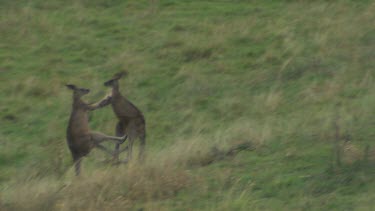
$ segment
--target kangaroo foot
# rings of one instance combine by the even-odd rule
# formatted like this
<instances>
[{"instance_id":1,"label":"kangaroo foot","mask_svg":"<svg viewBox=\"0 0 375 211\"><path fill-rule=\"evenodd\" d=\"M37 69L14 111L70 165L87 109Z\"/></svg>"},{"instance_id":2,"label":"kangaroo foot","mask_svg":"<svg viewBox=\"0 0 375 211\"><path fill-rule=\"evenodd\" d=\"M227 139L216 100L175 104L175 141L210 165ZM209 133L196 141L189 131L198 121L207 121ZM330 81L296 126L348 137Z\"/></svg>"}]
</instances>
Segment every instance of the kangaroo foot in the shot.
<instances>
[{"instance_id":1,"label":"kangaroo foot","mask_svg":"<svg viewBox=\"0 0 375 211\"><path fill-rule=\"evenodd\" d=\"M127 138L127 135L123 135L125 136L121 137L121 141L120 139L119 143L120 144L124 143Z\"/></svg>"}]
</instances>

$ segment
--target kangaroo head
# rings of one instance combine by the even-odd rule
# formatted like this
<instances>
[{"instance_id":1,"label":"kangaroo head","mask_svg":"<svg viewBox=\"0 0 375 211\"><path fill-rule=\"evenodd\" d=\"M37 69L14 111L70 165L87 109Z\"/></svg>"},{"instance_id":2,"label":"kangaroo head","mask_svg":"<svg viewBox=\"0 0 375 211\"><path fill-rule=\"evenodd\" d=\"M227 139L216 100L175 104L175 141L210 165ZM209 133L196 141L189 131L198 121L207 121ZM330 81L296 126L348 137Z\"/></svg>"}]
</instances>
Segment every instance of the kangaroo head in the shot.
<instances>
[{"instance_id":1,"label":"kangaroo head","mask_svg":"<svg viewBox=\"0 0 375 211\"><path fill-rule=\"evenodd\" d=\"M118 80L122 78L122 77L127 75L127 72L126 71L122 71L122 72L117 73L109 80L104 83L104 86L110 87L114 87L118 86Z\"/></svg>"},{"instance_id":2,"label":"kangaroo head","mask_svg":"<svg viewBox=\"0 0 375 211\"><path fill-rule=\"evenodd\" d=\"M72 90L73 90L74 95L78 97L81 97L89 93L91 91L88 89L84 88L80 88L72 84L67 84L66 87Z\"/></svg>"}]
</instances>

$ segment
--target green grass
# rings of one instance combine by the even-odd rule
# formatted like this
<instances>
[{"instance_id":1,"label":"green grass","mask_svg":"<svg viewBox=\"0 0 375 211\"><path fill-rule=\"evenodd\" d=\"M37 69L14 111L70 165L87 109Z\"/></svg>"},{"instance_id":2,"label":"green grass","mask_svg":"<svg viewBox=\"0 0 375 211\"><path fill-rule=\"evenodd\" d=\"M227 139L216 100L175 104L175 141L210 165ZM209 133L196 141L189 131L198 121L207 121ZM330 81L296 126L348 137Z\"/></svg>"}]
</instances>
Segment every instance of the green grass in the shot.
<instances>
[{"instance_id":1,"label":"green grass","mask_svg":"<svg viewBox=\"0 0 375 211\"><path fill-rule=\"evenodd\" d=\"M0 1L0 210L136 210L141 208L148 210L375 210L375 147L373 143L375 135L375 73L374 69L375 35L375 3L371 1L177 1L170 0L138 1L101 0L87 1L49 1L34 0L30 1ZM93 90L84 100L97 101L109 91L101 84L118 71L125 69L129 72L129 76L121 81L121 91L144 112L147 124L147 146L148 158L144 167L132 163L128 166L115 167L101 163L105 156L95 150L83 162L83 174L79 179L73 176L71 156L65 142L65 133L71 106L71 94L63 84L72 83ZM206 158L214 147L224 150L243 141L251 141L256 149L252 151L244 151L235 156L206 165L190 165L191 161ZM113 135L116 120L109 106L91 113L90 126L94 130ZM337 115L340 135L349 141L339 144L342 151L342 167L333 163L334 120ZM366 146L370 146L368 161L364 161Z\"/></svg>"}]
</instances>

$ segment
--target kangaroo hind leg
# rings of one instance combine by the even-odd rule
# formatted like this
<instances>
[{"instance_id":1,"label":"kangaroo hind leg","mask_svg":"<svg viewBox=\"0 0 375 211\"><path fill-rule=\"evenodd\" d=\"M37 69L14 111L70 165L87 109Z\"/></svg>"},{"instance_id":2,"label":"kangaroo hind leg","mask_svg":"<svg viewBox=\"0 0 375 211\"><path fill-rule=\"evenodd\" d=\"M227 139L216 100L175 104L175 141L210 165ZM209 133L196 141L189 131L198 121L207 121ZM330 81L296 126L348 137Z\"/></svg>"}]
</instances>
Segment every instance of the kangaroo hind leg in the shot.
<instances>
[{"instance_id":1,"label":"kangaroo hind leg","mask_svg":"<svg viewBox=\"0 0 375 211\"><path fill-rule=\"evenodd\" d=\"M136 126L136 122L131 122L126 129L126 134L128 135L129 139L129 141L127 147L128 152L126 160L124 161L125 163L130 161L132 159L133 145L134 141L138 138L137 128Z\"/></svg>"},{"instance_id":2,"label":"kangaroo hind leg","mask_svg":"<svg viewBox=\"0 0 375 211\"><path fill-rule=\"evenodd\" d=\"M134 139L135 138L131 136L130 135L128 144L124 150L124 151L126 150L128 151L127 158L122 162L127 163L132 159L132 151Z\"/></svg>"},{"instance_id":3,"label":"kangaroo hind leg","mask_svg":"<svg viewBox=\"0 0 375 211\"><path fill-rule=\"evenodd\" d=\"M127 136L125 135L121 137L109 136L99 132L91 132L90 134L93 142L96 144L99 144L104 141L112 141L117 144L122 144L127 138Z\"/></svg>"},{"instance_id":4,"label":"kangaroo hind leg","mask_svg":"<svg viewBox=\"0 0 375 211\"><path fill-rule=\"evenodd\" d=\"M115 133L117 135L115 136L122 137L125 135L124 130L122 126L121 122L118 122L116 125ZM116 143L115 148L113 159L116 162L120 161L119 160L120 148L120 144L118 143Z\"/></svg>"},{"instance_id":5,"label":"kangaroo hind leg","mask_svg":"<svg viewBox=\"0 0 375 211\"><path fill-rule=\"evenodd\" d=\"M113 152L109 149L108 149L100 144L95 144L95 146L96 148L101 150L109 155L113 157L114 155L115 157L115 152Z\"/></svg>"}]
</instances>

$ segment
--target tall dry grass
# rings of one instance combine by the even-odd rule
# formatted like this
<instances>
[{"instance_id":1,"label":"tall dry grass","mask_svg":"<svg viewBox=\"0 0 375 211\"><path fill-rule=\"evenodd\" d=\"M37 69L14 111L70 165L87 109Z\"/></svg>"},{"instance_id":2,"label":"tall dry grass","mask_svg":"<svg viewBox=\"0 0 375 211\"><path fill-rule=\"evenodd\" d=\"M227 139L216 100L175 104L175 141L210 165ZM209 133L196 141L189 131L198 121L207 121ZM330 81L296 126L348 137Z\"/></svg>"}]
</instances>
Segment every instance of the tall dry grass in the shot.
<instances>
[{"instance_id":1,"label":"tall dry grass","mask_svg":"<svg viewBox=\"0 0 375 211\"><path fill-rule=\"evenodd\" d=\"M53 160L53 165L46 165L44 171L56 173L41 174L42 169L26 169L28 176L22 175L9 182L2 192L0 200L4 210L123 210L141 208L148 210L151 208L162 209L163 206L155 206L156 202L174 198L183 190L208 191L205 182L205 178L193 173L195 168L200 166L191 165L192 161L205 162L213 147L225 150L240 142L242 137L226 135L224 131L217 134L213 141L206 141L206 137L198 137L194 139L181 140L164 150L149 150L146 161L142 166L135 161L125 165L116 166L104 165L99 163L88 165L83 162L83 173L78 177L73 176L73 167L65 168ZM257 139L262 142L262 135ZM98 156L95 151L92 156Z\"/></svg>"}]
</instances>

